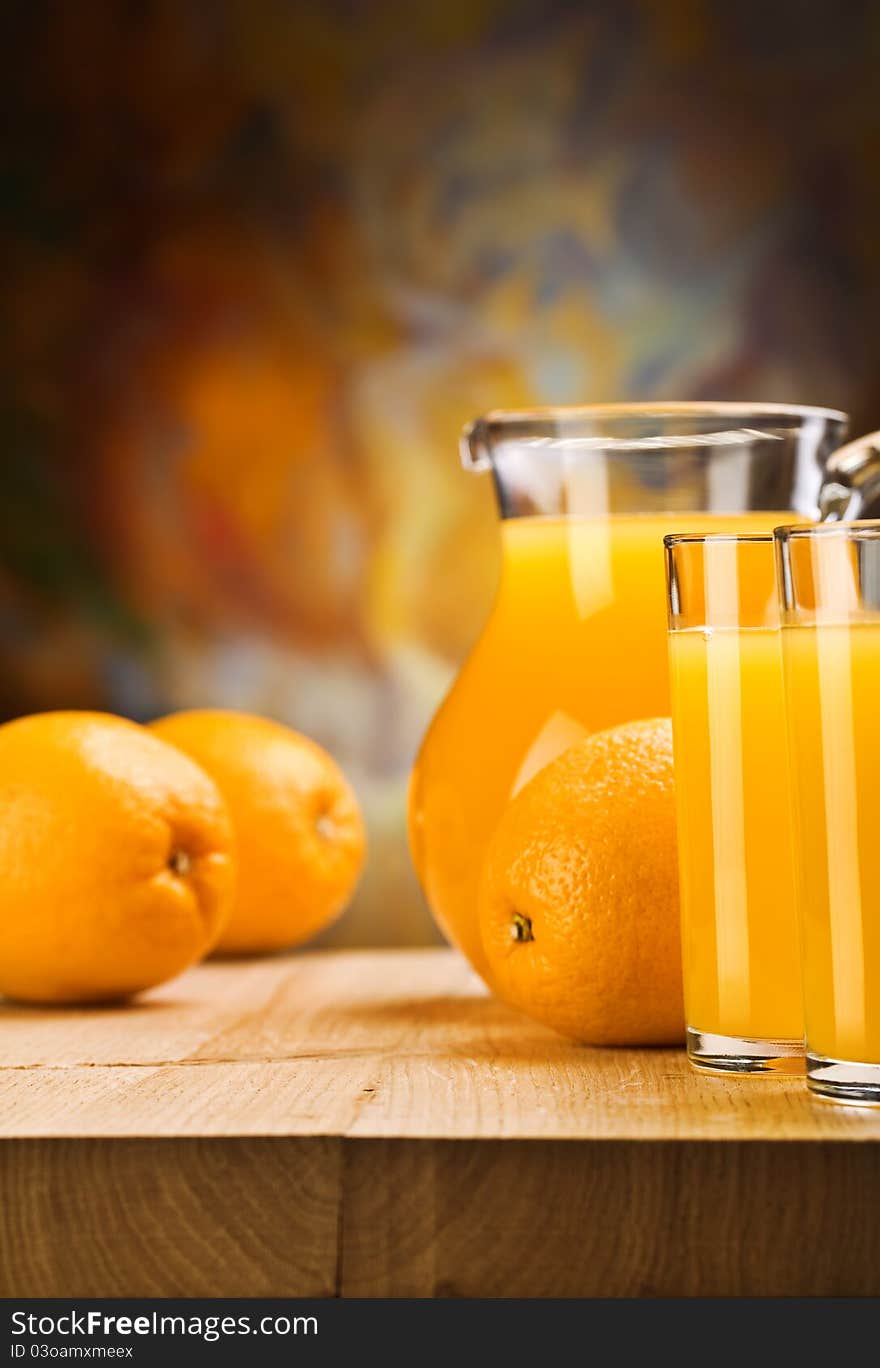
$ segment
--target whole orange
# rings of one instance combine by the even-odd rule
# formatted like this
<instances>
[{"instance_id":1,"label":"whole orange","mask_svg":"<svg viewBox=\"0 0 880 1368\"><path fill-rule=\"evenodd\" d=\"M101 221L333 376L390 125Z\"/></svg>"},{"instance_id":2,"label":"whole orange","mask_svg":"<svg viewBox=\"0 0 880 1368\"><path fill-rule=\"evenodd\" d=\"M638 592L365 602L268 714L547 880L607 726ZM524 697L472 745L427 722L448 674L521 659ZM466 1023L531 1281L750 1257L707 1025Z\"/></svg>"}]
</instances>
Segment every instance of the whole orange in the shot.
<instances>
[{"instance_id":1,"label":"whole orange","mask_svg":"<svg viewBox=\"0 0 880 1368\"><path fill-rule=\"evenodd\" d=\"M588 1044L645 1045L680 1042L684 1034L671 728L668 718L629 723L584 739L541 770L517 795L505 811L489 845L480 898L480 927L496 990L507 1002L561 1033Z\"/></svg>"},{"instance_id":2,"label":"whole orange","mask_svg":"<svg viewBox=\"0 0 880 1368\"><path fill-rule=\"evenodd\" d=\"M316 934L341 912L350 898L362 867L365 849L365 833L358 802L343 773L328 753L310 739L274 721L240 712L220 710L194 710L172 714L151 724L154 733L189 754L214 778L226 801L236 834L239 876L233 911L217 945L217 951L233 953L268 952L301 943Z\"/></svg>"},{"instance_id":3,"label":"whole orange","mask_svg":"<svg viewBox=\"0 0 880 1368\"><path fill-rule=\"evenodd\" d=\"M153 986L181 972L211 949L231 908L235 874L233 838L229 817L215 783L193 762L136 724L99 713L55 712L21 718L0 726L0 992L23 1000L63 1002L112 1000Z\"/></svg>"}]
</instances>

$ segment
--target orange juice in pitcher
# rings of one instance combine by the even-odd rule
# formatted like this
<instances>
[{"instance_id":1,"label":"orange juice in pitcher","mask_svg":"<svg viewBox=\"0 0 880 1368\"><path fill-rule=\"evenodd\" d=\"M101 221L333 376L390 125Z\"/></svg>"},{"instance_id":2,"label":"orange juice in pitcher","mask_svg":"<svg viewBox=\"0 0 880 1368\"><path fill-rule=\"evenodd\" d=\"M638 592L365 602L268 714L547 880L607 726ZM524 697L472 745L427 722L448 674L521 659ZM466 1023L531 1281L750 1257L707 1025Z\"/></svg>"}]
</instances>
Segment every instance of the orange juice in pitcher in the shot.
<instances>
[{"instance_id":1,"label":"orange juice in pitcher","mask_svg":"<svg viewBox=\"0 0 880 1368\"><path fill-rule=\"evenodd\" d=\"M820 517L826 460L842 440L846 416L835 411L794 407L698 404L612 406L490 415L470 426L462 440L465 465L492 471L502 517L502 567L497 599L489 621L427 733L414 769L410 789L410 839L414 862L433 913L442 928L485 976L485 966L475 906L486 845L506 804L537 770L587 733L632 719L669 714L663 536L671 532L768 532L779 522Z\"/></svg>"}]
</instances>

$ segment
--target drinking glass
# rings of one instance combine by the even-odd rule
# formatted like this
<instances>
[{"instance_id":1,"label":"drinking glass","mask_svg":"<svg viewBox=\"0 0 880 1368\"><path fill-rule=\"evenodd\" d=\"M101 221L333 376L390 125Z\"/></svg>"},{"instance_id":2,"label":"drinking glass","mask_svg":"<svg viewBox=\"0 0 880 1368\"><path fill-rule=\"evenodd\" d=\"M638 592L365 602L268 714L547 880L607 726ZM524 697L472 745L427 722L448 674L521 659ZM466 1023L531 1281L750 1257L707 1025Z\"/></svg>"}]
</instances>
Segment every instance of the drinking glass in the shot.
<instances>
[{"instance_id":1,"label":"drinking glass","mask_svg":"<svg viewBox=\"0 0 880 1368\"><path fill-rule=\"evenodd\" d=\"M685 1005L688 1057L700 1069L738 1073L803 1072L803 1024L780 640L772 535L760 535L666 535L670 675L679 851Z\"/></svg>"},{"instance_id":2,"label":"drinking glass","mask_svg":"<svg viewBox=\"0 0 880 1368\"><path fill-rule=\"evenodd\" d=\"M807 1082L814 1093L840 1101L880 1103L880 522L834 523L820 528L784 527L775 531L781 616L785 688L793 785L798 899L802 930Z\"/></svg>"}]
</instances>

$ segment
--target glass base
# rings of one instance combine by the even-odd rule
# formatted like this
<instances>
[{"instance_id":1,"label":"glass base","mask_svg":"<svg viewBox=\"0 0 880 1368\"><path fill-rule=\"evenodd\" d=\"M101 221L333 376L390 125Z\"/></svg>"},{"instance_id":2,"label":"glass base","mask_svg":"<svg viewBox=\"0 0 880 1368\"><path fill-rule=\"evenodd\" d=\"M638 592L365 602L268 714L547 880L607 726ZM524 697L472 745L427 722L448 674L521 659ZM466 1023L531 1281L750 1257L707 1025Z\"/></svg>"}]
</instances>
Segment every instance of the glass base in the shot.
<instances>
[{"instance_id":1,"label":"glass base","mask_svg":"<svg viewBox=\"0 0 880 1368\"><path fill-rule=\"evenodd\" d=\"M804 1045L802 1040L749 1039L704 1032L688 1027L687 1032L687 1052L690 1063L701 1071L730 1074L802 1074L804 1070Z\"/></svg>"},{"instance_id":2,"label":"glass base","mask_svg":"<svg viewBox=\"0 0 880 1368\"><path fill-rule=\"evenodd\" d=\"M806 1059L808 1089L816 1096L852 1105L880 1105L880 1064L862 1063L840 1060L808 1053Z\"/></svg>"}]
</instances>

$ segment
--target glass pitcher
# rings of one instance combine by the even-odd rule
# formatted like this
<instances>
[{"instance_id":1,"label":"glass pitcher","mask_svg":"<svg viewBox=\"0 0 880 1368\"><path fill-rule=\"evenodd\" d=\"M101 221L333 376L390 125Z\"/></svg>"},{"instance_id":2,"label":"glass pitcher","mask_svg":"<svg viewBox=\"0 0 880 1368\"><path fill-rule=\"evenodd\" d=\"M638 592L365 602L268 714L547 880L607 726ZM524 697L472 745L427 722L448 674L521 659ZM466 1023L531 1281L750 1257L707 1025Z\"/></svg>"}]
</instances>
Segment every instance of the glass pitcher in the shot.
<instances>
[{"instance_id":1,"label":"glass pitcher","mask_svg":"<svg viewBox=\"0 0 880 1368\"><path fill-rule=\"evenodd\" d=\"M501 519L502 573L491 618L427 732L410 781L409 832L414 863L435 919L485 978L488 973L477 922L477 899L485 847L506 804L539 769L585 734L637 718L669 714L663 536L673 532L766 531L783 522L857 516L864 498L861 462L851 454L836 467L833 455L845 436L847 417L837 410L781 405L684 403L621 405L492 413L468 426L461 441L464 467L493 474Z\"/></svg>"}]
</instances>

